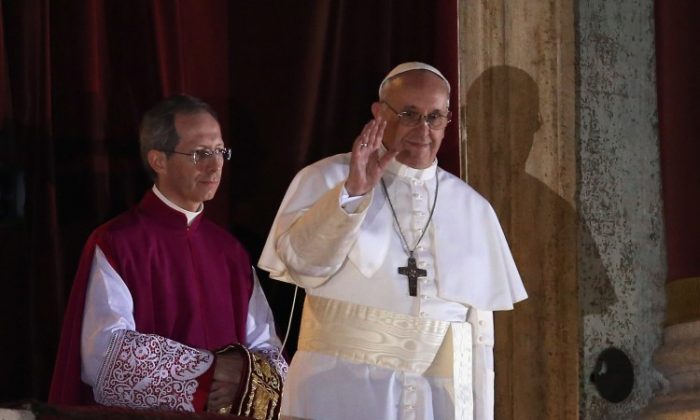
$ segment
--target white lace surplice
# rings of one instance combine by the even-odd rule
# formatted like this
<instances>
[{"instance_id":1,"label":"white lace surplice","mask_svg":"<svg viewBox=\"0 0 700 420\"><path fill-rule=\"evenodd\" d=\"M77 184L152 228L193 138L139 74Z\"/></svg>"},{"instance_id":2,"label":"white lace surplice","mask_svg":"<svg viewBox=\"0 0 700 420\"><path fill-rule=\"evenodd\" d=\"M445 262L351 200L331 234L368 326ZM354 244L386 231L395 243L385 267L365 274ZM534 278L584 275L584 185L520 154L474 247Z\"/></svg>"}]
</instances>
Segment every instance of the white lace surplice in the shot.
<instances>
[{"instance_id":1,"label":"white lace surplice","mask_svg":"<svg viewBox=\"0 0 700 420\"><path fill-rule=\"evenodd\" d=\"M193 348L163 337L138 333L133 316L133 301L128 288L119 275L108 262L101 249L97 247L88 285L83 323L81 346L82 367L81 372L82 381L93 387L96 401L102 404L135 408L166 408L176 410L193 411L192 400L198 384L196 378L206 372L215 359L210 351ZM279 354L281 344L275 332L272 314L257 277L254 275L254 286L250 301L246 324L247 334L245 345L251 350L259 352L271 362L282 375L286 375L287 364Z\"/></svg>"}]
</instances>

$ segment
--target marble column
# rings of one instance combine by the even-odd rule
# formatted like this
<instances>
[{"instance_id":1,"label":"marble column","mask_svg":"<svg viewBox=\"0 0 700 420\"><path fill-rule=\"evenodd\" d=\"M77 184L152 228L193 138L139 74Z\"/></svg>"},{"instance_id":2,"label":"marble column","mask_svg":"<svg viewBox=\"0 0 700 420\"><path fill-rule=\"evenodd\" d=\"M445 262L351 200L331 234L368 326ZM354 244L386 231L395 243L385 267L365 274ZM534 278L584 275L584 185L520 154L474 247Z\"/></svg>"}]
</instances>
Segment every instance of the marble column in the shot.
<instances>
[{"instance_id":1,"label":"marble column","mask_svg":"<svg viewBox=\"0 0 700 420\"><path fill-rule=\"evenodd\" d=\"M664 295L665 268L659 151L657 137L653 16L654 0L587 1L461 0L460 5L460 101L462 168L469 183L490 200L499 216L531 298L496 318L496 419L634 419L660 387L661 378L652 365L652 354L661 342ZM624 401L612 404L601 397L589 379L598 354L611 345L621 349L630 357L635 375L634 389Z\"/></svg>"},{"instance_id":2,"label":"marble column","mask_svg":"<svg viewBox=\"0 0 700 420\"><path fill-rule=\"evenodd\" d=\"M576 419L579 411L579 308L577 288L576 251L577 225L576 206L575 79L574 56L575 50L573 1L493 0L495 1L460 1L460 107L463 172L472 186L490 201L499 217L529 295L528 301L517 304L514 311L496 313L496 419Z\"/></svg>"}]
</instances>

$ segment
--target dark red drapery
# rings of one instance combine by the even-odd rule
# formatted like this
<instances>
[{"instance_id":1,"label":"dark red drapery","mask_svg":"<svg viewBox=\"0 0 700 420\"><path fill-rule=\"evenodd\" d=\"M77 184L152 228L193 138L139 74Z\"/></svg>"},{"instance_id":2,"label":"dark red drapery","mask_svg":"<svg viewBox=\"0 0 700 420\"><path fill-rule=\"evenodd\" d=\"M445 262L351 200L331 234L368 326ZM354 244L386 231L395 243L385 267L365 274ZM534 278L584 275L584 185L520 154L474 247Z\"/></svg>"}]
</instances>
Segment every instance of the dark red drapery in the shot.
<instances>
[{"instance_id":1,"label":"dark red drapery","mask_svg":"<svg viewBox=\"0 0 700 420\"><path fill-rule=\"evenodd\" d=\"M662 171L668 269L668 281L692 277L700 277L700 80L700 53L697 23L700 16L700 1L686 0L673 2L657 0L655 4L656 25L657 83L659 118L659 131Z\"/></svg>"}]
</instances>

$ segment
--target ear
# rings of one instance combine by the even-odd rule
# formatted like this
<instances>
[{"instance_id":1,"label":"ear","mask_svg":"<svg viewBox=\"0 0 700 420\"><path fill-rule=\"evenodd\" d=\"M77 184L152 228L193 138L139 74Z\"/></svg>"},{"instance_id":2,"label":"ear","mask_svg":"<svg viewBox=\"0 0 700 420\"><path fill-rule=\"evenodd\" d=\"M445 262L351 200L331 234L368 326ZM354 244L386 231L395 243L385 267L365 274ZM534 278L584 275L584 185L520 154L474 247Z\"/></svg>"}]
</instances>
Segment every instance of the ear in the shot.
<instances>
[{"instance_id":1,"label":"ear","mask_svg":"<svg viewBox=\"0 0 700 420\"><path fill-rule=\"evenodd\" d=\"M147 154L147 158L150 166L158 175L163 174L167 172L167 167L166 163L167 159L166 153L161 151L155 150L150 150Z\"/></svg>"},{"instance_id":2,"label":"ear","mask_svg":"<svg viewBox=\"0 0 700 420\"><path fill-rule=\"evenodd\" d=\"M373 117L376 119L380 116L382 104L379 102L375 102L371 105L371 109Z\"/></svg>"}]
</instances>

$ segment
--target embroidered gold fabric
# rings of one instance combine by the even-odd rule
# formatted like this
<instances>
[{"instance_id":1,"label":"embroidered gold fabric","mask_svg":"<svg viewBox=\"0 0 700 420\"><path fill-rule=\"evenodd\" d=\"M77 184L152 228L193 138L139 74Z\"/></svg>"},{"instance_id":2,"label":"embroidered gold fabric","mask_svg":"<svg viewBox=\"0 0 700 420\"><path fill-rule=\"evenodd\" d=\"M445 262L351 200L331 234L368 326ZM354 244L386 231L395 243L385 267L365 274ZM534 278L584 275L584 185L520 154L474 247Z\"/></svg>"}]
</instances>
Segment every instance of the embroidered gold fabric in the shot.
<instances>
[{"instance_id":1,"label":"embroidered gold fabric","mask_svg":"<svg viewBox=\"0 0 700 420\"><path fill-rule=\"evenodd\" d=\"M268 359L251 351L240 345L232 345L216 353L221 353L234 350L243 356L244 364L244 370L238 395L235 399L229 414L248 417L259 420L275 420L279 418L279 414L283 384L281 376Z\"/></svg>"}]
</instances>

